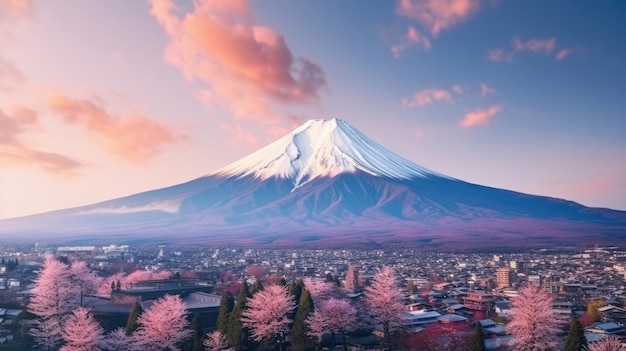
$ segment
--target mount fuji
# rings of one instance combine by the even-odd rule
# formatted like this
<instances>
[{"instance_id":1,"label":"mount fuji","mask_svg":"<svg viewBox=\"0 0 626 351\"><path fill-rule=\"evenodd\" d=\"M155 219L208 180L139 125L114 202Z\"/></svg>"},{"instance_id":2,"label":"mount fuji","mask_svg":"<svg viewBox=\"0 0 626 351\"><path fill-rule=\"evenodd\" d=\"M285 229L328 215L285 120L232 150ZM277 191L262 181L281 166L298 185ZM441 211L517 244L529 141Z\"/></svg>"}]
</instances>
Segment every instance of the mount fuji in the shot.
<instances>
[{"instance_id":1,"label":"mount fuji","mask_svg":"<svg viewBox=\"0 0 626 351\"><path fill-rule=\"evenodd\" d=\"M590 208L571 201L527 194L468 183L422 167L393 153L340 119L308 121L287 135L242 159L205 176L185 183L86 206L0 221L0 241L17 242L44 240L48 242L144 242L148 241L226 245L289 247L370 247L403 246L442 249L525 247L540 247L560 245L626 244L626 212L599 208Z\"/></svg>"}]
</instances>

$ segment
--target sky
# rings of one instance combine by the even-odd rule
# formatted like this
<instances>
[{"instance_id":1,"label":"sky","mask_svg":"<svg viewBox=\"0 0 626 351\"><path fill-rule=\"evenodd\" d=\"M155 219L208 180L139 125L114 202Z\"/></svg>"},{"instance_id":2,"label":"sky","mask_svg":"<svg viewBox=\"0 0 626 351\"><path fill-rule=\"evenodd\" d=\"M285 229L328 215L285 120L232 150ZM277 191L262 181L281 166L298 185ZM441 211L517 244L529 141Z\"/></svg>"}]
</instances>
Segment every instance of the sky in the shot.
<instances>
[{"instance_id":1,"label":"sky","mask_svg":"<svg viewBox=\"0 0 626 351\"><path fill-rule=\"evenodd\" d=\"M184 182L209 174L275 140L309 119L340 118L396 153L424 167L472 183L571 200L589 206L626 210L626 40L626 3L622 1L405 0L383 1L198 0L194 1L146 0L75 1L71 0L0 0L0 219L89 204Z\"/></svg>"}]
</instances>

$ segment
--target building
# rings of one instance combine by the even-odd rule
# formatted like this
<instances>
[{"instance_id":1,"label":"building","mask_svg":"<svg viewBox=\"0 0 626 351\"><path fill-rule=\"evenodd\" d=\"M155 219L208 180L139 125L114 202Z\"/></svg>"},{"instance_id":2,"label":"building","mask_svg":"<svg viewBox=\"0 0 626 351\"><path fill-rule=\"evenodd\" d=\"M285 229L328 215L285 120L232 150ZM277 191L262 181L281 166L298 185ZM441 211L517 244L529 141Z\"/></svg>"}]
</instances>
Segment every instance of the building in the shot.
<instances>
[{"instance_id":1,"label":"building","mask_svg":"<svg viewBox=\"0 0 626 351\"><path fill-rule=\"evenodd\" d=\"M498 268L496 271L496 283L498 288L507 288L511 287L511 283L513 279L513 271L511 268L505 267L501 267L503 268Z\"/></svg>"},{"instance_id":2,"label":"building","mask_svg":"<svg viewBox=\"0 0 626 351\"><path fill-rule=\"evenodd\" d=\"M463 297L463 304L468 308L477 311L491 311L493 306L495 302L495 298L492 294L481 292L468 292L466 297Z\"/></svg>"}]
</instances>

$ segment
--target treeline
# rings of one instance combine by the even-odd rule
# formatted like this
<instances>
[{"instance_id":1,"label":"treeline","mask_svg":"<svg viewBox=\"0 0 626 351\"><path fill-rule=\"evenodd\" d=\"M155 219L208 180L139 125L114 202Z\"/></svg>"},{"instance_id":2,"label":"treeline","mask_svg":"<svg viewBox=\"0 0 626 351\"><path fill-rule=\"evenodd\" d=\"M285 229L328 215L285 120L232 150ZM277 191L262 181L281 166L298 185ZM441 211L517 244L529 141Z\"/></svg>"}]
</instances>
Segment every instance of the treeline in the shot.
<instances>
[{"instance_id":1,"label":"treeline","mask_svg":"<svg viewBox=\"0 0 626 351\"><path fill-rule=\"evenodd\" d=\"M0 266L5 266L7 271L9 272L13 271L18 268L19 264L19 262L17 258L13 259L9 258L8 261L6 258L2 258L0 261Z\"/></svg>"}]
</instances>

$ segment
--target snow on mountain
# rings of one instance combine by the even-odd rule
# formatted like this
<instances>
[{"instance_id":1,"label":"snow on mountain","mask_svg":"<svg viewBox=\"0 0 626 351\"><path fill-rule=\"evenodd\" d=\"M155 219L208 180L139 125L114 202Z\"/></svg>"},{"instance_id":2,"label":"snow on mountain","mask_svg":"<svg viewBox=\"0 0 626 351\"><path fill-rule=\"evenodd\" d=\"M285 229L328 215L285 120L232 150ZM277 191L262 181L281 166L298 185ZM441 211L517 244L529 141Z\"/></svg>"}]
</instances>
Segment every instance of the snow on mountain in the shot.
<instances>
[{"instance_id":1,"label":"snow on mountain","mask_svg":"<svg viewBox=\"0 0 626 351\"><path fill-rule=\"evenodd\" d=\"M310 120L289 134L259 150L209 175L230 176L252 176L256 178L265 179L272 177L286 178L292 180L295 189L319 177L333 177L343 173L353 173L358 170L374 176L401 179L423 178L430 176L446 177L401 157L372 140L339 118L328 120Z\"/></svg>"},{"instance_id":2,"label":"snow on mountain","mask_svg":"<svg viewBox=\"0 0 626 351\"><path fill-rule=\"evenodd\" d=\"M247 246L262 245L296 247L327 247L403 245L436 248L471 248L562 245L626 243L626 212L591 208L566 200L531 195L469 183L431 171L401 157L380 145L341 120L311 120L292 132L256 152L213 173L184 183L85 206L0 221L0 241L17 242L44 240L84 242L143 242L147 241L196 242Z\"/></svg>"}]
</instances>

